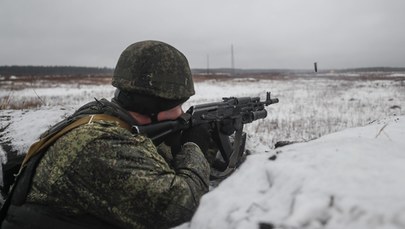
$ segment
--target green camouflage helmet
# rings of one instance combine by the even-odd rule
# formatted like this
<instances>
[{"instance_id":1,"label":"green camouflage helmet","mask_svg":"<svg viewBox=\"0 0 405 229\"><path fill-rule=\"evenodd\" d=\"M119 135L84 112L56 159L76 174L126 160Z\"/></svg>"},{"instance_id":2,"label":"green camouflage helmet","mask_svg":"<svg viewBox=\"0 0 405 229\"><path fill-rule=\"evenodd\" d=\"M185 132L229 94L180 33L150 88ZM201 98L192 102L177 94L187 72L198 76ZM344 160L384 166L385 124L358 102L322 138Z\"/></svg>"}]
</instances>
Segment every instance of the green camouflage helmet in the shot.
<instances>
[{"instance_id":1,"label":"green camouflage helmet","mask_svg":"<svg viewBox=\"0 0 405 229\"><path fill-rule=\"evenodd\" d=\"M112 85L120 90L125 92L157 97L172 100L185 100L195 94L191 71L186 57L179 51L175 48L165 43L158 41L153 41L149 40L135 43L126 48L122 53L117 63L113 76Z\"/></svg>"}]
</instances>

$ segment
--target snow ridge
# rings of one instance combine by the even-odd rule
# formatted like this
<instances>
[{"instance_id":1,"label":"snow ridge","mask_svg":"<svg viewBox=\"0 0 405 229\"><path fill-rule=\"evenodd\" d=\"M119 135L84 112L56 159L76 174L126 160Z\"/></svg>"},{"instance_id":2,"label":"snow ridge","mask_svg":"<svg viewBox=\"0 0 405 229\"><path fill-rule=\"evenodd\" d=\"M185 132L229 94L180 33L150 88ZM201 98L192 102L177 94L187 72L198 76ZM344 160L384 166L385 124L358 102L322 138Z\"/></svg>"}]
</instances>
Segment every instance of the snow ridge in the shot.
<instances>
[{"instance_id":1,"label":"snow ridge","mask_svg":"<svg viewBox=\"0 0 405 229\"><path fill-rule=\"evenodd\" d=\"M177 228L312 228L405 228L405 182L402 176L405 172L405 116L390 118L376 122L364 127L353 128L325 136L313 141L286 146L267 153L257 153L248 157L245 163L230 177L224 181L215 189L203 197L199 208L191 222Z\"/></svg>"}]
</instances>

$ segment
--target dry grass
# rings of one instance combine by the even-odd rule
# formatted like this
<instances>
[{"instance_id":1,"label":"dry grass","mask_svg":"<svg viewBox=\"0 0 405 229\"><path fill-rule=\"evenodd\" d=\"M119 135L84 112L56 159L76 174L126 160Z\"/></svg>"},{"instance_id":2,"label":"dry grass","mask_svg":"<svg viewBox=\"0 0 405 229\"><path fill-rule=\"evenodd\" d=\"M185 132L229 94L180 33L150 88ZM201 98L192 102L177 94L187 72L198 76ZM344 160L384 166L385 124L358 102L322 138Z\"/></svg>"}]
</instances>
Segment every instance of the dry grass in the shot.
<instances>
[{"instance_id":1,"label":"dry grass","mask_svg":"<svg viewBox=\"0 0 405 229\"><path fill-rule=\"evenodd\" d=\"M305 141L350 127L361 126L378 119L393 115L405 115L405 77L399 74L373 73L358 73L354 75L334 74L316 74L302 75L272 74L240 75L237 79L224 75L199 75L193 76L197 85L205 85L211 97L200 96L192 101L192 105L220 100L221 98L218 94L225 92L244 96L258 96L253 94L271 90L273 95L280 98L280 103L272 106L268 109L269 113L267 118L253 123L246 126L246 131L264 143L271 146L278 141ZM0 81L0 86L6 93L0 94L0 109L30 109L45 106L72 104L78 105L97 97L110 97L112 92L104 88L111 83L111 77L90 77L76 76L74 77L41 77L35 78L29 77L13 79L5 79ZM38 96L35 91L41 88L57 88L65 87L79 89L84 92L80 94L71 94L68 90L66 95L58 95ZM24 88L29 88L31 96L20 96ZM90 89L83 85L100 85L105 87L94 87ZM93 88L100 88L96 92Z\"/></svg>"},{"instance_id":2,"label":"dry grass","mask_svg":"<svg viewBox=\"0 0 405 229\"><path fill-rule=\"evenodd\" d=\"M111 76L99 75L91 76L73 75L75 76L20 76L16 77L8 76L3 78L5 79L0 80L0 88L5 89L14 90L18 90L23 89L29 87L34 88L57 87L61 85L75 85L79 87L82 85L96 85L111 84Z\"/></svg>"},{"instance_id":3,"label":"dry grass","mask_svg":"<svg viewBox=\"0 0 405 229\"><path fill-rule=\"evenodd\" d=\"M100 75L90 76L75 75L76 76L22 76L14 77L10 76L4 77L0 80L0 88L5 91L9 91L7 95L0 96L0 110L11 109L28 109L37 108L47 104L46 98L42 98L36 94L35 89L40 88L54 88L67 86L75 88L79 88L86 85L107 85L111 84L111 76ZM19 100L14 100L13 97L14 94L18 94L19 91L27 88L31 88L34 95L36 96Z\"/></svg>"}]
</instances>

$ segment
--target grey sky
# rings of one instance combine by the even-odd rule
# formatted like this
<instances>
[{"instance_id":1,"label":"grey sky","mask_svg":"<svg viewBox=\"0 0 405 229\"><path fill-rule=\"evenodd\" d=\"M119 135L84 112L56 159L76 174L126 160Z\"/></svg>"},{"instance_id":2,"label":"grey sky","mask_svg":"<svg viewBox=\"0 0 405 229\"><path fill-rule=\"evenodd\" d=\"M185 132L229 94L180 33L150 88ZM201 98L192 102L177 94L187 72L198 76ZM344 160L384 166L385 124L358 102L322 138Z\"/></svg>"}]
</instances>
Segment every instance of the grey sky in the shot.
<instances>
[{"instance_id":1,"label":"grey sky","mask_svg":"<svg viewBox=\"0 0 405 229\"><path fill-rule=\"evenodd\" d=\"M160 40L175 46L187 56L192 68L206 68L209 59L209 68L231 67L231 44L234 46L235 68L312 68L312 63L317 61L320 68L344 68L378 66L397 67L405 67L405 0L399 0L114 0L71 0L67 1L55 0L0 0L0 65L73 65L77 66L114 67L121 51L133 42L147 39Z\"/></svg>"}]
</instances>

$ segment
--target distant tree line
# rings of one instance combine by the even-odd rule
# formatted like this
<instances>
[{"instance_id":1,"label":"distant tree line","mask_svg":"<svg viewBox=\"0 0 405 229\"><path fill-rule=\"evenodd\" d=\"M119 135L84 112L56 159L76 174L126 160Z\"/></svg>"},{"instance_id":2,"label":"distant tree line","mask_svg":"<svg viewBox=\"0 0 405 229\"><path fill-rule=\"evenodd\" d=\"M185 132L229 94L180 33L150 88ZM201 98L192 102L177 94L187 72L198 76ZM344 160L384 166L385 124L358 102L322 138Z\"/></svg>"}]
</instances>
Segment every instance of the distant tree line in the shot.
<instances>
[{"instance_id":1,"label":"distant tree line","mask_svg":"<svg viewBox=\"0 0 405 229\"><path fill-rule=\"evenodd\" d=\"M5 76L38 76L53 75L51 76L58 75L65 75L63 76L70 75L111 75L114 69L110 68L83 67L71 66L0 66L0 75Z\"/></svg>"},{"instance_id":2,"label":"distant tree line","mask_svg":"<svg viewBox=\"0 0 405 229\"><path fill-rule=\"evenodd\" d=\"M80 75L112 75L114 69L105 67L104 68L90 67L66 66L0 66L0 75L3 76L57 76ZM305 70L283 69L242 69L220 68L216 68L212 69L192 69L192 74L224 74L232 76L244 75L249 74L267 74L307 72L313 70ZM371 67L369 68L362 68L340 69L335 69L334 72L366 72L370 71L393 72L404 72L405 68L381 67ZM329 71L332 69L325 69L322 71Z\"/></svg>"},{"instance_id":3,"label":"distant tree line","mask_svg":"<svg viewBox=\"0 0 405 229\"><path fill-rule=\"evenodd\" d=\"M236 76L240 75L253 74L287 74L304 73L313 72L313 69L239 69L223 68L205 69L200 68L196 69L192 69L192 74L224 74ZM355 72L405 72L405 67L361 67L363 68L358 68L336 69L321 69L322 72L328 72L332 71L340 73Z\"/></svg>"},{"instance_id":4,"label":"distant tree line","mask_svg":"<svg viewBox=\"0 0 405 229\"><path fill-rule=\"evenodd\" d=\"M401 72L405 71L405 68L397 67L363 67L365 68L361 68L343 69L337 70L337 72Z\"/></svg>"}]
</instances>

